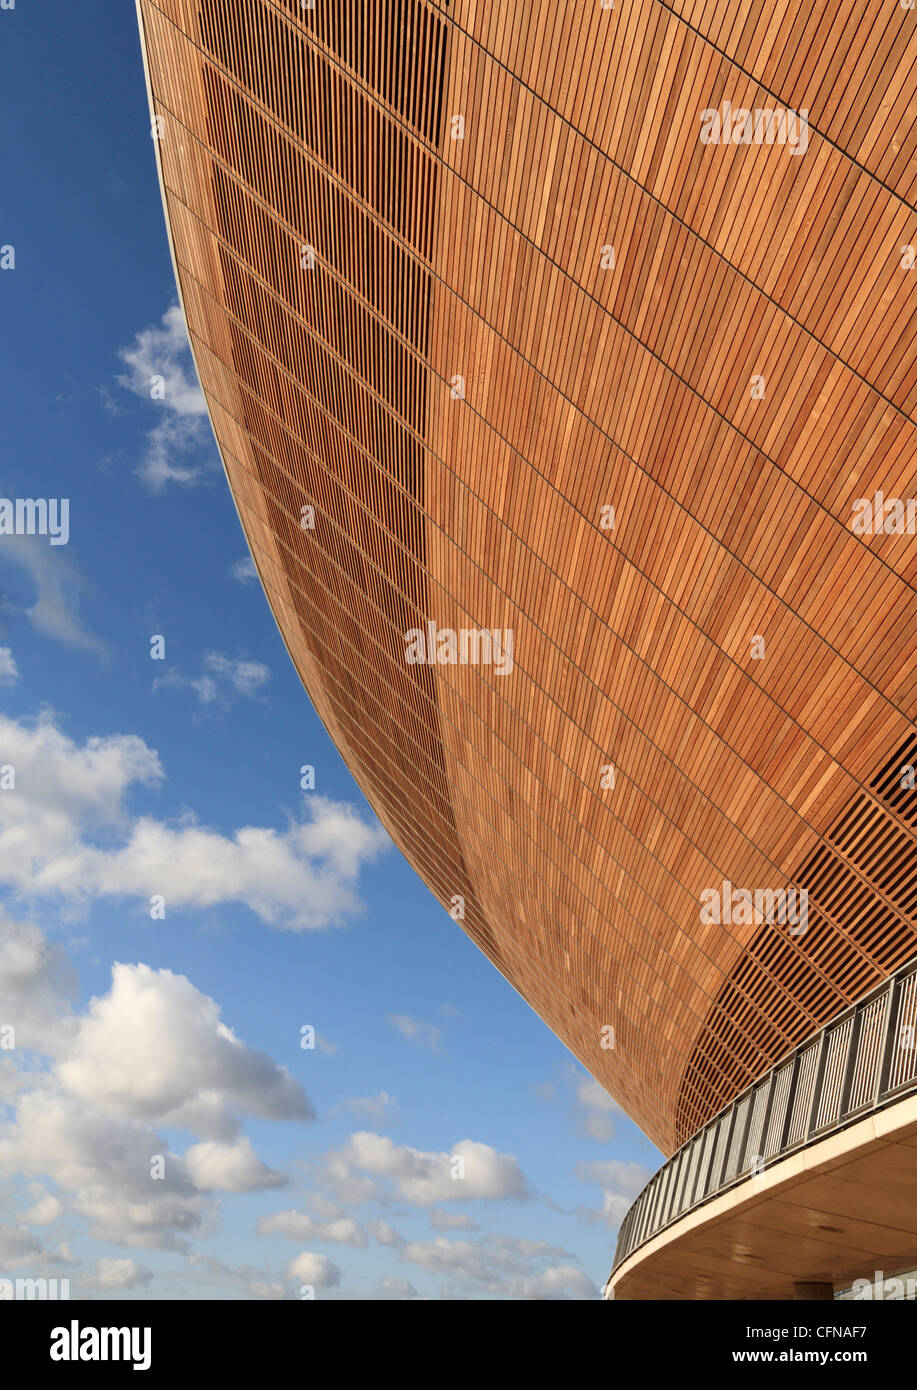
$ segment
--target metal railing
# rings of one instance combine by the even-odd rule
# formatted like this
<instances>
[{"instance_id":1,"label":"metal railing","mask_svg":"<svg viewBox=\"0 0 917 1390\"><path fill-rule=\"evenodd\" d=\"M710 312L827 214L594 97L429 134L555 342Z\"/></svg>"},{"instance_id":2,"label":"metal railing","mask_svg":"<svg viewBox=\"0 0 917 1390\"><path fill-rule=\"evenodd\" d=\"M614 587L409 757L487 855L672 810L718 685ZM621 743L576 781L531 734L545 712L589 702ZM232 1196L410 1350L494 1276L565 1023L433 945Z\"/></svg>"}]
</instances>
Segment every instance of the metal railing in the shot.
<instances>
[{"instance_id":1,"label":"metal railing","mask_svg":"<svg viewBox=\"0 0 917 1390\"><path fill-rule=\"evenodd\" d=\"M917 963L912 961L809 1039L736 1098L684 1144L650 1180L633 1203L621 1224L612 1273L635 1249L685 1215L750 1175L760 1172L789 1153L844 1126L917 1087Z\"/></svg>"}]
</instances>

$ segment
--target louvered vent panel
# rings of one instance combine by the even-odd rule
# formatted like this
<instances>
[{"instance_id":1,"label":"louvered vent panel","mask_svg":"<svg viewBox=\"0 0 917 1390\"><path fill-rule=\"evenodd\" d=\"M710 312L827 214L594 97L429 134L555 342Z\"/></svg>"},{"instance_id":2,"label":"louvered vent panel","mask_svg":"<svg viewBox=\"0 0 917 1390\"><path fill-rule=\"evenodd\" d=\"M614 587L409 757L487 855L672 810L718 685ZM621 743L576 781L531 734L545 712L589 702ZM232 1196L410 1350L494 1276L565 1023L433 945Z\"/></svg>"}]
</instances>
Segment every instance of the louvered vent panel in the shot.
<instances>
[{"instance_id":1,"label":"louvered vent panel","mask_svg":"<svg viewBox=\"0 0 917 1390\"><path fill-rule=\"evenodd\" d=\"M432 290L430 274L378 225L381 217L423 255L429 255L437 171L428 154L363 94L343 72L262 0L242 0L230 10L217 0L201 0L200 44L245 92L209 63L203 71L211 138L222 163L209 161L221 284L231 348L225 360L238 379L238 418L251 442L258 479L299 622L330 689L335 719L392 818L413 842L419 835L403 808L423 808L437 829L438 869L445 896L463 894L468 930L496 962L502 959L477 903L459 843L445 773L432 672L404 662L404 633L428 617L423 523L427 366L361 303L361 295L421 352L427 352ZM391 5L391 18L411 33L424 83L410 87L397 107L428 141L438 132L446 48L444 24L417 25L417 5ZM350 23L323 6L321 38L365 78L369 50ZM385 692L378 690L373 738L366 740L367 698L354 687L353 673L377 670L380 647L385 657ZM401 59L379 76L380 92L389 99L401 87ZM300 526L303 506L315 508L315 530ZM314 268L304 268L299 255L306 244L316 251ZM248 189L289 225L287 235ZM270 125L258 103L279 120L291 138Z\"/></svg>"},{"instance_id":2,"label":"louvered vent panel","mask_svg":"<svg viewBox=\"0 0 917 1390\"><path fill-rule=\"evenodd\" d=\"M792 880L810 894L808 932L793 938L781 927L763 926L737 964L708 1019L685 1076L679 1101L678 1134L682 1143L735 1095L811 1032L917 954L917 838L912 828L915 791L900 790L902 772L915 755L917 740L910 736L869 785L874 795L858 794L833 824L822 845L813 850ZM899 817L910 811L911 825Z\"/></svg>"}]
</instances>

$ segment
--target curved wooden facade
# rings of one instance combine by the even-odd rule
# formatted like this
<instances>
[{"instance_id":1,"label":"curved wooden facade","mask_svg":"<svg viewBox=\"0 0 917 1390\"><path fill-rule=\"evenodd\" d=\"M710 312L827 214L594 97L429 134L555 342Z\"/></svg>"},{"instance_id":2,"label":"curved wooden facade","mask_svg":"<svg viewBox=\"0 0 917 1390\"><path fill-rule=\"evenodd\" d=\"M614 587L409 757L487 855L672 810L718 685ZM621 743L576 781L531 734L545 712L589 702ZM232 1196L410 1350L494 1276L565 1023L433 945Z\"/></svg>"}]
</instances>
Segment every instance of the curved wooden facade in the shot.
<instances>
[{"instance_id":1,"label":"curved wooden facade","mask_svg":"<svg viewBox=\"0 0 917 1390\"><path fill-rule=\"evenodd\" d=\"M168 227L193 349L231 486L269 602L315 707L395 842L480 948L666 1153L792 1047L917 953L917 799L907 769L917 762L917 544L905 503L917 495L917 267L917 10L842 1L832 8L693 0L370 1L138 0ZM807 930L794 934L780 924L702 921L704 894L724 884L808 894ZM406 633L512 632L512 663L408 664ZM880 493L884 531L857 529L857 501ZM904 530L886 525L886 499L901 499Z\"/></svg>"}]
</instances>

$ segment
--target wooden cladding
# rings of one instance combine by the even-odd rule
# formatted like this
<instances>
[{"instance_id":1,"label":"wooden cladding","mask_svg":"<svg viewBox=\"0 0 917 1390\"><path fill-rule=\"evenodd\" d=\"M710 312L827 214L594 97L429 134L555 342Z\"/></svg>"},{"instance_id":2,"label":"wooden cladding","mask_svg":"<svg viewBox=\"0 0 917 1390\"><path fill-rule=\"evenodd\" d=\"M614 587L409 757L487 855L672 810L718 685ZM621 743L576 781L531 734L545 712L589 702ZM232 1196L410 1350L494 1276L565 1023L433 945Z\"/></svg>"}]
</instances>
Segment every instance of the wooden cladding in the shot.
<instances>
[{"instance_id":1,"label":"wooden cladding","mask_svg":"<svg viewBox=\"0 0 917 1390\"><path fill-rule=\"evenodd\" d=\"M767 1061L799 1044L818 1024L869 992L903 963L917 958L917 860L914 837L892 812L916 744L912 737L898 750L876 783L892 795L888 806L866 793L859 793L793 877L809 894L809 930L794 940L766 925L750 945L718 999L687 1067L679 1104L676 1130L683 1143L719 1109L725 1074L731 1077L734 1094L740 1092L767 1068ZM771 984L775 976L781 980L786 995L776 996ZM916 798L912 791L909 809L913 817Z\"/></svg>"},{"instance_id":2,"label":"wooden cladding","mask_svg":"<svg viewBox=\"0 0 917 1390\"><path fill-rule=\"evenodd\" d=\"M431 157L334 66L281 18L269 0L239 0L230 7L224 0L201 0L200 31L202 44L241 85L269 110L306 150L326 162L355 193L426 256L430 255L430 208L435 199L436 164Z\"/></svg>"},{"instance_id":3,"label":"wooden cladding","mask_svg":"<svg viewBox=\"0 0 917 1390\"><path fill-rule=\"evenodd\" d=\"M917 241L914 109L917 96L917 15L893 6L867 20L851 0L820 20L757 0L732 24L702 4L641 0L609 10L571 0L506 3L314 0L139 0L167 215L191 340L225 466L266 592L311 698L381 819L447 909L539 1013L662 1148L671 1149L806 1035L917 951L916 794L901 771L917 759L917 536L851 527L855 499L917 494L917 277L905 250ZM775 925L702 922L701 895L720 883L809 894L808 930L796 937ZM513 667L405 664L405 632L432 622L440 629L513 630ZM807 111L807 147L701 144L701 113L723 105Z\"/></svg>"},{"instance_id":4,"label":"wooden cladding","mask_svg":"<svg viewBox=\"0 0 917 1390\"><path fill-rule=\"evenodd\" d=\"M431 7L420 0L379 0L372 6L315 5L305 10L300 0L282 0L281 7L293 18L300 18L302 25L390 106L400 113L434 147L439 145L442 128L447 26Z\"/></svg>"}]
</instances>

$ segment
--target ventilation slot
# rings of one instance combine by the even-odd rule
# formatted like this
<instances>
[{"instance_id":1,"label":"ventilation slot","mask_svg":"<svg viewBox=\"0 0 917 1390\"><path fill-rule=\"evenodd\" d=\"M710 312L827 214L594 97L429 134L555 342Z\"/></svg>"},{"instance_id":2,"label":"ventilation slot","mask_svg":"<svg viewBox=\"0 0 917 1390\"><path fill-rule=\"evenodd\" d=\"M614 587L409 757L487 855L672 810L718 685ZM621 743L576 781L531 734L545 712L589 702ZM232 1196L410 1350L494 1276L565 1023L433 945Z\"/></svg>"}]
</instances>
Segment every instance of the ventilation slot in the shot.
<instances>
[{"instance_id":1,"label":"ventilation slot","mask_svg":"<svg viewBox=\"0 0 917 1390\"><path fill-rule=\"evenodd\" d=\"M735 967L712 1008L685 1074L677 1110L677 1143L684 1142L744 1088L847 1005L853 1003L917 953L917 836L888 810L913 823L915 792L901 789L902 770L917 757L917 738L910 736L869 785L870 793L858 793L793 876L793 883L809 892L808 930L792 938L783 927L763 926Z\"/></svg>"}]
</instances>

